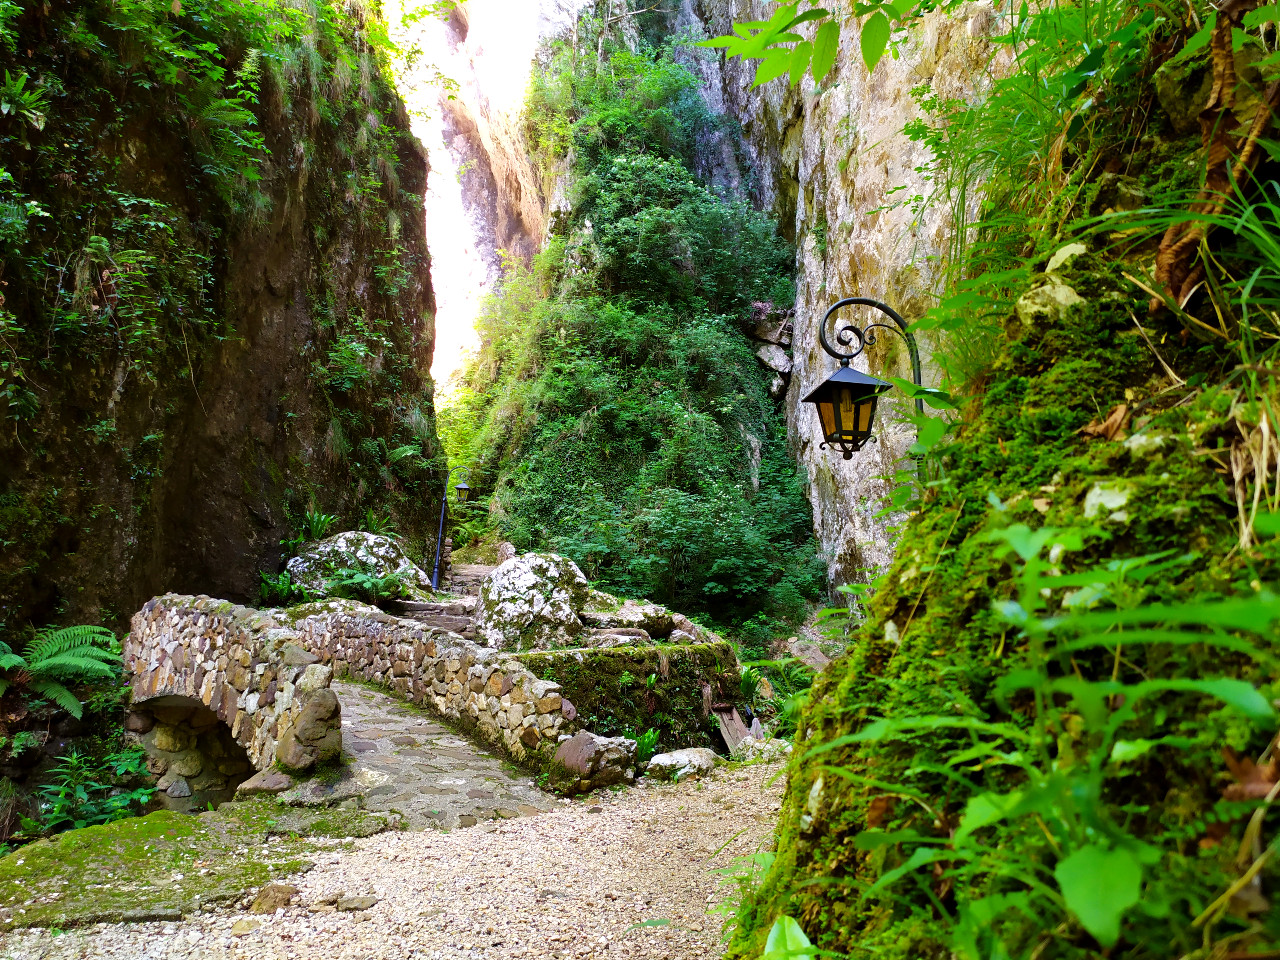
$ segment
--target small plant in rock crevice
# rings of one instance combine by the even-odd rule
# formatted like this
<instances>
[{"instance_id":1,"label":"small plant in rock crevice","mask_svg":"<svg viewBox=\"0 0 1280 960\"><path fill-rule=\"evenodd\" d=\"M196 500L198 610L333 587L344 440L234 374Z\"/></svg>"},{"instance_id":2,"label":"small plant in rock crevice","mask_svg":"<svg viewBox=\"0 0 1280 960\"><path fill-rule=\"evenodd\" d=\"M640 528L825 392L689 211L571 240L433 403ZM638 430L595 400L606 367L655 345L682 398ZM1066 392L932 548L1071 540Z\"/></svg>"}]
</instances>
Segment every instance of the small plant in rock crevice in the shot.
<instances>
[{"instance_id":1,"label":"small plant in rock crevice","mask_svg":"<svg viewBox=\"0 0 1280 960\"><path fill-rule=\"evenodd\" d=\"M655 754L659 738L659 731L654 728L649 728L644 733L639 735L636 740L637 746L637 762L643 764L648 762Z\"/></svg>"},{"instance_id":2,"label":"small plant in rock crevice","mask_svg":"<svg viewBox=\"0 0 1280 960\"><path fill-rule=\"evenodd\" d=\"M314 599L310 591L299 584L293 582L291 574L287 569L276 574L260 572L259 595L261 602L266 606L287 606L310 602Z\"/></svg>"},{"instance_id":3,"label":"small plant in rock crevice","mask_svg":"<svg viewBox=\"0 0 1280 960\"><path fill-rule=\"evenodd\" d=\"M300 534L306 543L325 539L339 522L339 517L311 508L303 514L300 525Z\"/></svg>"}]
</instances>

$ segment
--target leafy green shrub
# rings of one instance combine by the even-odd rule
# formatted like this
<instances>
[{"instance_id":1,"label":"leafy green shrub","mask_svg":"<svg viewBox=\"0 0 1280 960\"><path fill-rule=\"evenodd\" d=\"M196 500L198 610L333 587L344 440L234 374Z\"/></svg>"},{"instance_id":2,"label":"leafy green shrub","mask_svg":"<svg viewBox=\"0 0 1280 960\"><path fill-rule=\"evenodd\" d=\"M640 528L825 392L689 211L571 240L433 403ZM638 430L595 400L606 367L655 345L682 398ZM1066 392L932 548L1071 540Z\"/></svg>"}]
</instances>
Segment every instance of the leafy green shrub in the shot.
<instances>
[{"instance_id":1,"label":"leafy green shrub","mask_svg":"<svg viewBox=\"0 0 1280 960\"><path fill-rule=\"evenodd\" d=\"M70 830L104 824L138 814L154 794L156 788L149 786L129 788L123 785L147 776L145 752L139 747L132 747L112 754L99 761L74 751L58 759L59 763L49 773L53 780L37 789L38 803L36 816L21 818L22 832L26 840Z\"/></svg>"},{"instance_id":2,"label":"leafy green shrub","mask_svg":"<svg viewBox=\"0 0 1280 960\"><path fill-rule=\"evenodd\" d=\"M0 678L0 696L12 688L51 701L78 719L83 715L83 704L68 688L66 684L87 680L108 680L118 676L120 665L119 641L112 632L102 627L84 625L64 628L47 627L37 631L35 637L19 655L0 640L0 669L5 673Z\"/></svg>"},{"instance_id":3,"label":"leafy green shrub","mask_svg":"<svg viewBox=\"0 0 1280 960\"><path fill-rule=\"evenodd\" d=\"M310 602L313 598L308 590L292 581L292 576L287 569L273 575L260 570L259 596L263 606L287 606Z\"/></svg>"},{"instance_id":4,"label":"leafy green shrub","mask_svg":"<svg viewBox=\"0 0 1280 960\"><path fill-rule=\"evenodd\" d=\"M740 696L749 705L754 704L758 695L763 678L759 669L753 666L744 666L739 677Z\"/></svg>"},{"instance_id":5,"label":"leafy green shrub","mask_svg":"<svg viewBox=\"0 0 1280 960\"><path fill-rule=\"evenodd\" d=\"M654 728L649 728L637 738L637 761L642 764L648 762L655 754L660 732Z\"/></svg>"}]
</instances>

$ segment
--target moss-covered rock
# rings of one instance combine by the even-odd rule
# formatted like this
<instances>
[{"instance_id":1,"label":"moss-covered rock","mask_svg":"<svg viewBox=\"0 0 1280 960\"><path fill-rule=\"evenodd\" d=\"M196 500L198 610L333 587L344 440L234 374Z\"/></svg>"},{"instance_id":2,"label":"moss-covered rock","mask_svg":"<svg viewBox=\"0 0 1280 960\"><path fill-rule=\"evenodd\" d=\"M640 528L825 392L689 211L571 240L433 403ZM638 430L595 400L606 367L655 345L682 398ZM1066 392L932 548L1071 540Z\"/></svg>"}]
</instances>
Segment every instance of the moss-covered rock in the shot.
<instances>
[{"instance_id":1,"label":"moss-covered rock","mask_svg":"<svg viewBox=\"0 0 1280 960\"><path fill-rule=\"evenodd\" d=\"M317 847L305 838L363 836L388 827L387 818L355 810L294 811L266 797L221 805L216 811L193 815L164 810L144 816L68 832L24 846L0 860L0 930L26 926L73 926L102 921L164 918L236 899L274 879L307 870L313 865L306 857Z\"/></svg>"},{"instance_id":2,"label":"moss-covered rock","mask_svg":"<svg viewBox=\"0 0 1280 960\"><path fill-rule=\"evenodd\" d=\"M964 730L937 730L890 740L837 745L818 760L806 759L811 750L849 736L876 718L933 715L1026 725L1030 710L999 695L995 684L1027 655L1026 640L993 612L993 604L1011 597L1013 569L987 537L991 530L1019 524L1081 529L1085 545L1066 572L1157 553L1186 558L1133 585L1135 602L1176 602L1251 593L1280 575L1280 540L1270 538L1243 551L1229 459L1246 414L1238 387L1170 390L1161 366L1131 319L1136 292L1113 263L1089 256L1074 259L1058 281L1080 297L1054 297L1054 309L1012 313L983 395L965 410L960 435L944 455L945 475L904 529L897 558L869 601L869 615L848 652L819 676L803 716L772 867L744 902L731 955L756 957L777 915L795 916L818 946L855 957L913 958L949 955L944 925L933 919L940 895L908 880L863 898L859 892L908 859L910 845L859 843L863 831L911 829L938 837L955 828L970 794L946 764L974 743ZM1199 843L1229 780L1220 750L1258 755L1272 731L1255 728L1215 701L1180 694L1164 696L1126 727L1126 736L1185 738L1183 748L1157 747L1132 764L1130 775L1107 782L1106 804L1126 811L1127 827L1159 850L1158 882L1174 897L1169 916L1150 920L1142 938L1167 938L1167 953L1183 955L1200 947L1190 920L1232 882L1229 850ZM1277 667L1203 646L1172 649L1157 644L1124 649L1124 659L1092 664L1082 653L1062 668L1104 678L1236 676L1276 694ZM1170 336L1160 351L1183 376L1222 377L1221 358ZM1148 440L1084 430L1121 404L1141 412L1128 428ZM1000 795L1018 787L1010 768L999 765L963 771ZM1007 942L1031 942L1044 931L1035 920L1010 913L1001 920ZM1085 937L1059 939L1046 956L1092 956ZM948 912L987 891L978 887L940 892ZM1031 830L1027 850L1045 842L1035 821L1014 828Z\"/></svg>"},{"instance_id":3,"label":"moss-covered rock","mask_svg":"<svg viewBox=\"0 0 1280 960\"><path fill-rule=\"evenodd\" d=\"M738 667L735 654L728 642L709 644L665 645L527 652L519 656L520 661L539 678L560 684L562 697L574 705L579 726L604 736L636 736L651 728L659 730L660 742L669 748L717 745L721 743L717 722L709 710L713 703L736 700L738 693Z\"/></svg>"},{"instance_id":4,"label":"moss-covered rock","mask_svg":"<svg viewBox=\"0 0 1280 960\"><path fill-rule=\"evenodd\" d=\"M571 559L556 555L530 553L504 561L482 581L476 611L475 631L478 640L486 645L509 650L528 650L570 646L583 629L579 614L587 604L592 589L578 567Z\"/></svg>"}]
</instances>

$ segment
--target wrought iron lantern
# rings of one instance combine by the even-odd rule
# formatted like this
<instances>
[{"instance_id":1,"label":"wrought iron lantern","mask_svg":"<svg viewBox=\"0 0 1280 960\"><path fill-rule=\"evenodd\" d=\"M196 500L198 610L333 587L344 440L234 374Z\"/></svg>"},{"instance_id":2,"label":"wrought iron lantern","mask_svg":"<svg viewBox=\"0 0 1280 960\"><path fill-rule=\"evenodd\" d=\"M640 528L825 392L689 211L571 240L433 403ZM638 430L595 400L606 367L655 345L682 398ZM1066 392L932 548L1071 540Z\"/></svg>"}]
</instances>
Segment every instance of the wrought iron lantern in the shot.
<instances>
[{"instance_id":1,"label":"wrought iron lantern","mask_svg":"<svg viewBox=\"0 0 1280 960\"><path fill-rule=\"evenodd\" d=\"M463 480L455 485L456 498L458 503L462 504L468 502L471 491L471 489L466 482Z\"/></svg>"},{"instance_id":2,"label":"wrought iron lantern","mask_svg":"<svg viewBox=\"0 0 1280 960\"><path fill-rule=\"evenodd\" d=\"M802 401L816 405L824 438L821 449L838 448L846 460L868 443L875 441L872 430L878 397L892 387L891 383L857 371L849 363L876 342L876 329L892 330L902 336L908 345L915 384L921 385L921 370L918 349L904 319L885 303L867 298L854 297L840 300L829 308L819 328L819 339L824 351L839 361L840 367L835 373L804 397ZM893 320L896 326L877 321L860 326L850 322L835 330L835 347L827 336L827 327L838 310L850 306L868 306L880 311ZM923 413L923 400L916 398L917 410Z\"/></svg>"}]
</instances>

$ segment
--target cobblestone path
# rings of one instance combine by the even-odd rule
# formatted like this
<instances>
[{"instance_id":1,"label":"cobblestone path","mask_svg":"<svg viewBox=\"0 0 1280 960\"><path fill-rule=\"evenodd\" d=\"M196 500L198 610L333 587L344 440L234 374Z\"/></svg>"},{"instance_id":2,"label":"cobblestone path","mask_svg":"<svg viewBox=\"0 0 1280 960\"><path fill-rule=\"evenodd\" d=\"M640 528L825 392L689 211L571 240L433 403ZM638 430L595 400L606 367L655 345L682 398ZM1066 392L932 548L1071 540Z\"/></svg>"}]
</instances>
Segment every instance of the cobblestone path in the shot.
<instances>
[{"instance_id":1,"label":"cobblestone path","mask_svg":"<svg viewBox=\"0 0 1280 960\"><path fill-rule=\"evenodd\" d=\"M373 689L337 680L333 685L342 705L343 752L348 761L337 780L315 780L299 789L311 803L359 802L367 810L400 812L409 830L468 827L484 821L532 815L555 807L556 799L538 789L528 774L486 752L419 709Z\"/></svg>"}]
</instances>

